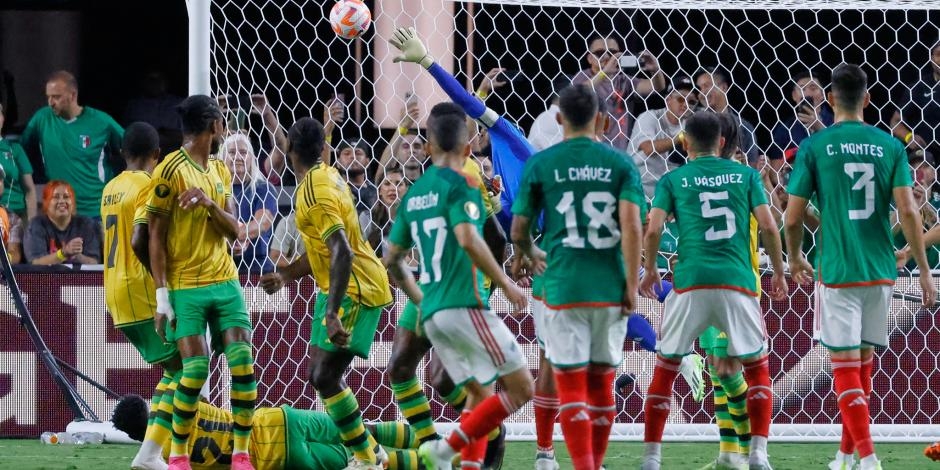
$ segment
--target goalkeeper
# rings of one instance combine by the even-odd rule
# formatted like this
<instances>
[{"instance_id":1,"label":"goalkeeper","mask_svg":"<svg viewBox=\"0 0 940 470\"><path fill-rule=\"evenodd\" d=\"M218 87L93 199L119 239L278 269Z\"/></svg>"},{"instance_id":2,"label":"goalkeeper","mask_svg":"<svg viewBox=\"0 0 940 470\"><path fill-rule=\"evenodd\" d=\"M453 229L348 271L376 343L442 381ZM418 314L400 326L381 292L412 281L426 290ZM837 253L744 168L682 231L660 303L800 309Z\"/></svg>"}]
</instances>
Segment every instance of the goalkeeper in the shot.
<instances>
[{"instance_id":1,"label":"goalkeeper","mask_svg":"<svg viewBox=\"0 0 940 470\"><path fill-rule=\"evenodd\" d=\"M346 467L352 454L343 444L339 429L326 412L296 409L285 405L277 408L258 408L255 412L251 432L251 462L257 470L338 470ZM192 466L198 468L226 466L231 463L234 421L231 412L201 401L196 409L195 420L197 424L186 443ZM387 451L389 458L387 470L418 470L423 468L417 456L418 441L408 425L396 422L367 424L370 432ZM148 415L148 404L138 395L126 395L118 403L113 412L112 421L116 429L127 433L132 439L141 440L145 433ZM169 454L170 440L168 435L161 443L164 456ZM176 388L174 382L169 388Z\"/></svg>"}]
</instances>

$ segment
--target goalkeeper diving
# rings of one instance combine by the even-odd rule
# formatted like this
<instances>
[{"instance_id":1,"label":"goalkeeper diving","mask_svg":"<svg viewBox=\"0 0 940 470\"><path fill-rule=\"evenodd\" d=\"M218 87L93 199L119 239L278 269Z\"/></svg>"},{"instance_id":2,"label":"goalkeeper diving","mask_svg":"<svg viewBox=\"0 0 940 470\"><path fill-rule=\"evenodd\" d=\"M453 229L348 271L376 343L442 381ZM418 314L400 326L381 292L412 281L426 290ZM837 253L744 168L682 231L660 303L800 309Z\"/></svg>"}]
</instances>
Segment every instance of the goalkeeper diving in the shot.
<instances>
[{"instance_id":1,"label":"goalkeeper diving","mask_svg":"<svg viewBox=\"0 0 940 470\"><path fill-rule=\"evenodd\" d=\"M346 468L353 454L344 446L339 430L326 412L303 410L284 405L276 408L264 407L256 409L251 429L250 460L257 470L337 470ZM200 400L195 415L195 426L186 443L191 465L195 468L227 468L232 459L234 418L230 412ZM387 470L420 470L424 468L417 456L418 441L409 425L397 422L380 422L366 425L371 433L388 454ZM127 433L133 439L142 441L146 429L149 411L147 402L138 395L125 395L118 403L113 412L112 421L116 429ZM161 444L164 457L169 456L170 440L168 435Z\"/></svg>"}]
</instances>

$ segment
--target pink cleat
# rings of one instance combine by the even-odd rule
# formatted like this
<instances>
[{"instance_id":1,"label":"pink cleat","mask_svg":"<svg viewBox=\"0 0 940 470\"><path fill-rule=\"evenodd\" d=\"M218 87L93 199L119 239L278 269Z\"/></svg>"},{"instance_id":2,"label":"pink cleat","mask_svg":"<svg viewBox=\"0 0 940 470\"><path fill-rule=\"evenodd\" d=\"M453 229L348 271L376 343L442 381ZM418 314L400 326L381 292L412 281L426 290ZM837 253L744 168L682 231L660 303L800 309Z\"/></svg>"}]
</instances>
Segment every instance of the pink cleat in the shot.
<instances>
[{"instance_id":1,"label":"pink cleat","mask_svg":"<svg viewBox=\"0 0 940 470\"><path fill-rule=\"evenodd\" d=\"M192 470L188 456L182 455L184 456L173 456L169 458L168 465L168 470Z\"/></svg>"},{"instance_id":2,"label":"pink cleat","mask_svg":"<svg viewBox=\"0 0 940 470\"><path fill-rule=\"evenodd\" d=\"M231 470L255 470L252 464L248 453L239 453L233 455L232 457Z\"/></svg>"}]
</instances>

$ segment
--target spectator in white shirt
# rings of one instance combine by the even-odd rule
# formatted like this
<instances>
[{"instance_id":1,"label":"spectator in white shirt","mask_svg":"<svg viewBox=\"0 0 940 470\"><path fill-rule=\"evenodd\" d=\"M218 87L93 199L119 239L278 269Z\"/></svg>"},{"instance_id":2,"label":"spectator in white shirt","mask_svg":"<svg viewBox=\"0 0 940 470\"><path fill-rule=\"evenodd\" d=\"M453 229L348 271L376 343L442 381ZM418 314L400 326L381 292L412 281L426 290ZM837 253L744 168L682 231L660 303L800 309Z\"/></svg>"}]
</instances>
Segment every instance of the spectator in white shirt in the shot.
<instances>
[{"instance_id":1,"label":"spectator in white shirt","mask_svg":"<svg viewBox=\"0 0 940 470\"><path fill-rule=\"evenodd\" d=\"M567 76L562 75L552 82L552 89L553 96L549 108L538 115L532 125L527 139L536 152L543 150L562 141L563 139L562 127L557 118L560 110L558 104L558 94L564 87L569 85L571 81Z\"/></svg>"}]
</instances>

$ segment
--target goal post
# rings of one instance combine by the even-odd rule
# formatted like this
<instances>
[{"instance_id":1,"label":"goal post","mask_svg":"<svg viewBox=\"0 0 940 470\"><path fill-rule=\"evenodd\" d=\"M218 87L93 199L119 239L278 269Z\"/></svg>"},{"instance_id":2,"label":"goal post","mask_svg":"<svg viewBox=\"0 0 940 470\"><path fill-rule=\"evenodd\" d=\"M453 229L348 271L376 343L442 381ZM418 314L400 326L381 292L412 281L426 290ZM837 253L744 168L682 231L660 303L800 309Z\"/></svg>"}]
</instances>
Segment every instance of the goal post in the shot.
<instances>
[{"instance_id":1,"label":"goal post","mask_svg":"<svg viewBox=\"0 0 940 470\"><path fill-rule=\"evenodd\" d=\"M588 68L591 40L612 37L624 54L639 56L647 50L668 82L714 66L726 72L728 82L723 94L730 108L751 124L757 168L774 161L771 193L786 181L786 159L799 143L785 141L803 98L793 87L796 74L808 70L824 89L831 69L843 62L860 63L869 75L871 98L865 121L891 132L895 113L919 103L910 92L932 72L930 50L940 42L940 2L874 1L665 1L654 4L624 0L396 0L368 1L376 25L360 39L350 42L336 37L327 24L331 1L275 0L187 0L191 8L207 3L210 40L191 51L190 74L209 70L209 86L190 85L193 91L232 96L264 93L283 130L303 116L323 119L325 106L337 96L345 99L345 115L331 138L334 149L344 141L364 141L371 159L368 177L374 175L385 147L402 142L397 132L408 92L415 92L421 119L443 95L426 73L414 64L390 65L390 48L383 36L391 25L416 26L421 37L432 38L436 58L472 91L478 87L487 71L498 66L515 78L490 93L485 103L527 132L537 117L550 106L553 84ZM940 387L940 334L936 310L925 311L909 299L918 297L916 277L900 274L889 318L890 347L877 350L871 402L874 438L880 441L924 441L940 439ZM827 354L812 342L812 286L792 286L793 294L784 302L761 301L767 321L775 402L772 432L774 438L796 441L835 441L841 432ZM271 297L260 291L257 276L248 276L244 295L253 316L259 407L288 403L303 407L321 407L312 387L306 384L306 349L315 288L307 280ZM356 360L348 378L368 420L400 419L384 369L388 362L395 323L405 297L396 291L396 304L383 314L370 360ZM653 355L625 343L625 360L617 374L633 374L634 385L617 396L618 413L612 439L642 439L642 403L655 363ZM703 403L694 403L680 380L665 437L674 440L714 440L717 436L709 395ZM631 125L641 113L667 108L668 90L650 90L649 72L631 70L635 91L621 97L625 117L624 140L631 141ZM534 371L538 359L531 318L505 320L517 337ZM246 109L243 121L262 159L274 145L260 118ZM534 439L531 404L509 419L510 438ZM380 195L361 217L364 230L383 230L374 224L385 203L382 181L373 181ZM290 175L277 175L281 218L289 216L293 186ZM444 426L457 418L428 387L435 420ZM934 175L921 200L926 214L940 205L940 189ZM638 309L658 327L662 305L644 300ZM508 314L508 305L497 291L492 305L499 314ZM228 402L223 385L212 398L222 406ZM212 371L214 382L225 384L225 367ZM643 173L655 171L628 148ZM940 141L940 133L926 144L929 150ZM396 155L406 167L411 155ZM423 363L418 378L426 377Z\"/></svg>"}]
</instances>

